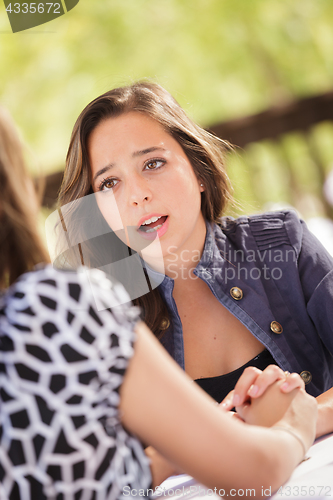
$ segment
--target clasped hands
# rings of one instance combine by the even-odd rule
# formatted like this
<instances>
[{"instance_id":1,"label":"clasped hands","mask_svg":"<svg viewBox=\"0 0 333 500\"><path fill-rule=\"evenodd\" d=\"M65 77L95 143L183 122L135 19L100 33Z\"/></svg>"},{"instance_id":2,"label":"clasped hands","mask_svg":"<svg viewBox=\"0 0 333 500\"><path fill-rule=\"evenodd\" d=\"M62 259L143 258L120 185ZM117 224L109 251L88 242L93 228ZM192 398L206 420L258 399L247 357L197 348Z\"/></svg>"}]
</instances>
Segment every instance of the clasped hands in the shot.
<instances>
[{"instance_id":1,"label":"clasped hands","mask_svg":"<svg viewBox=\"0 0 333 500\"><path fill-rule=\"evenodd\" d=\"M291 402L299 390L304 391L304 383L301 377L296 373L285 372L275 365L270 365L263 371L253 367L247 367L239 379L234 390L232 390L220 404L227 411L235 407L237 413L234 415L249 424L258 425L269 427L273 425L283 417Z\"/></svg>"},{"instance_id":2,"label":"clasped hands","mask_svg":"<svg viewBox=\"0 0 333 500\"><path fill-rule=\"evenodd\" d=\"M263 371L253 367L247 367L239 379L235 387L220 404L221 410L228 411L235 407L237 412L229 412L233 415L248 424L270 427L280 420L284 416L292 401L299 391L304 391L304 383L300 376L296 373L285 372L275 365L270 365ZM171 475L180 473L168 460L163 457L153 448L150 445L145 451L151 462L154 488L164 480Z\"/></svg>"}]
</instances>

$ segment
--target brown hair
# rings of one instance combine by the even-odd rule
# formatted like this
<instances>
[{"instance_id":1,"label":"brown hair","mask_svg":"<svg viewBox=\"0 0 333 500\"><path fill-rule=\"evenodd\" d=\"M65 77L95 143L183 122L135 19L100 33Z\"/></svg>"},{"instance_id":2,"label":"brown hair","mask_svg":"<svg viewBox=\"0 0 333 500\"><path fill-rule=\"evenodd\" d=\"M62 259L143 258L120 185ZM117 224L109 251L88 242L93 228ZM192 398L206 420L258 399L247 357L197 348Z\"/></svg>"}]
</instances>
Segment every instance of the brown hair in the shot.
<instances>
[{"instance_id":1,"label":"brown hair","mask_svg":"<svg viewBox=\"0 0 333 500\"><path fill-rule=\"evenodd\" d=\"M39 235L31 206L31 197L33 193L33 184L26 171L22 150L22 146L12 119L4 109L0 108L0 287L6 287L11 284L23 273L32 269L35 264L48 261L48 255L42 243Z\"/></svg>"},{"instance_id":2,"label":"brown hair","mask_svg":"<svg viewBox=\"0 0 333 500\"><path fill-rule=\"evenodd\" d=\"M201 208L204 218L210 221L217 222L228 202L231 198L229 180L224 167L224 151L230 145L213 135L193 122L173 97L163 88L155 83L144 81L124 87L117 88L107 92L94 100L82 111L74 126L69 147L64 177L59 196L60 205L67 204L92 192L89 157L87 144L89 136L96 126L103 120L133 111L145 114L155 120L180 144L188 158L199 181L203 184L205 188L201 195ZM167 324L168 312L156 288L148 294L133 301L143 308L144 319L153 332L158 336Z\"/></svg>"}]
</instances>

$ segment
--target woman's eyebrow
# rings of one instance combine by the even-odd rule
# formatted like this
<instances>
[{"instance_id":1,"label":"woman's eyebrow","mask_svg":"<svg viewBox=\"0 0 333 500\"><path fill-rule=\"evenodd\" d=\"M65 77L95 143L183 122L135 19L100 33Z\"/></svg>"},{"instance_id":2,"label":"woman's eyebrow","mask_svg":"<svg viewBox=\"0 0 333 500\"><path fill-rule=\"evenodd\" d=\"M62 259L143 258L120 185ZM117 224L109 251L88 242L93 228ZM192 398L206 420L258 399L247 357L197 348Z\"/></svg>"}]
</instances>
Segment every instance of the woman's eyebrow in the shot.
<instances>
[{"instance_id":1,"label":"woman's eyebrow","mask_svg":"<svg viewBox=\"0 0 333 500\"><path fill-rule=\"evenodd\" d=\"M97 171L97 172L93 178L93 182L95 182L98 177L106 172L111 169L114 165L113 164L109 164L107 165L101 169Z\"/></svg>"},{"instance_id":2,"label":"woman's eyebrow","mask_svg":"<svg viewBox=\"0 0 333 500\"><path fill-rule=\"evenodd\" d=\"M155 146L142 150L140 150L133 152L132 157L142 156L143 155L148 153L153 152L157 150L166 151L165 148L164 148L160 146L156 147Z\"/></svg>"},{"instance_id":3,"label":"woman's eyebrow","mask_svg":"<svg viewBox=\"0 0 333 500\"><path fill-rule=\"evenodd\" d=\"M144 155L158 150L162 151L166 151L166 149L160 146L158 147L152 146L154 147L150 147L143 150L139 150L132 153L132 157L135 157ZM98 170L93 179L94 183L98 177L102 175L109 170L115 165L111 163L102 168L103 169Z\"/></svg>"}]
</instances>

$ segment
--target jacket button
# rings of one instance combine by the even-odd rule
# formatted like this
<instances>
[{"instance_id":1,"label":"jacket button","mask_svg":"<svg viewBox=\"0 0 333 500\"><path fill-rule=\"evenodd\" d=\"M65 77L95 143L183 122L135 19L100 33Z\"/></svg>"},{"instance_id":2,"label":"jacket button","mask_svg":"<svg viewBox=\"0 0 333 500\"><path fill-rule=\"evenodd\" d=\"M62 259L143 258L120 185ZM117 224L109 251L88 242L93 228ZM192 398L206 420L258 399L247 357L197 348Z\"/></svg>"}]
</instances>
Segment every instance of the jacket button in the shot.
<instances>
[{"instance_id":1,"label":"jacket button","mask_svg":"<svg viewBox=\"0 0 333 500\"><path fill-rule=\"evenodd\" d=\"M241 300L243 297L243 291L238 287L233 287L230 289L230 293L233 299L237 300Z\"/></svg>"},{"instance_id":2,"label":"jacket button","mask_svg":"<svg viewBox=\"0 0 333 500\"><path fill-rule=\"evenodd\" d=\"M167 330L169 328L170 324L170 320L168 318L164 317L161 321L160 326L161 330Z\"/></svg>"},{"instance_id":3,"label":"jacket button","mask_svg":"<svg viewBox=\"0 0 333 500\"><path fill-rule=\"evenodd\" d=\"M300 374L300 375L303 380L305 384L306 385L310 383L312 379L312 374L308 371L302 371Z\"/></svg>"},{"instance_id":4,"label":"jacket button","mask_svg":"<svg viewBox=\"0 0 333 500\"><path fill-rule=\"evenodd\" d=\"M270 328L273 333L277 334L281 334L283 331L283 326L282 328L281 324L276 321L272 321L270 325Z\"/></svg>"}]
</instances>

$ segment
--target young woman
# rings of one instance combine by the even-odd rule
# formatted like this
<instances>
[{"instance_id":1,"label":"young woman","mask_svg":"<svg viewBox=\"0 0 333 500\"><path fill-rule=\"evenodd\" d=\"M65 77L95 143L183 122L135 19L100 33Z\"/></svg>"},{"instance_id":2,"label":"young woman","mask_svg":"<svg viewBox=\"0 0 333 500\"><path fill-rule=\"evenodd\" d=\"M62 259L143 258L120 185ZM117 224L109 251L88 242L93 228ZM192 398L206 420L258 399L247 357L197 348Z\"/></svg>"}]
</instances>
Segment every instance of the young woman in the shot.
<instances>
[{"instance_id":1,"label":"young woman","mask_svg":"<svg viewBox=\"0 0 333 500\"><path fill-rule=\"evenodd\" d=\"M333 382L332 259L293 212L270 213L234 220L221 216L230 198L230 190L222 153L228 145L193 123L170 94L157 84L141 82L112 90L92 101L81 113L75 125L68 153L66 169L59 199L61 205L71 206L73 201L93 193L97 203L89 204L88 226L99 227L97 233L107 235L109 225L119 237L147 260L150 292L139 295L135 288L137 278L125 278L125 285L142 309L143 318L167 350L195 381L220 403L229 392L247 365L263 368L273 362L283 369L300 373L310 394L317 396L319 415L317 426L317 436L333 431ZM84 224L81 211L77 219L74 209L68 211L67 223L69 233L79 233L77 241L86 241L85 262L94 266L111 262L114 240L92 238ZM254 386L250 395L257 397L265 388ZM165 274L156 273L153 269L161 270L161 255ZM149 242L154 251L141 251ZM227 407L233 404L229 397Z\"/></svg>"},{"instance_id":2,"label":"young woman","mask_svg":"<svg viewBox=\"0 0 333 500\"><path fill-rule=\"evenodd\" d=\"M213 400L190 382L188 378L163 350L144 324L139 322L137 309L122 303L129 299L121 285L111 282L98 270L77 273L56 270L46 263L32 270L35 264L47 261L47 255L39 239L35 223L37 211L32 184L25 171L20 143L9 117L0 108L0 492L0 500L72 500L125 498L134 489L134 495L149 497L151 480L149 464L140 441L151 443L177 467L191 474L211 488L254 488L258 497L263 495L262 488L278 488L304 456L314 438L317 407L314 399L304 392L304 383L296 373L286 378L279 368L251 375L259 382L268 377L271 383L279 377L289 393L284 395L275 384L269 384L279 409L288 409L273 429L244 425L213 404ZM240 409L256 424L260 420L259 409L246 405ZM263 405L260 411L264 416L273 403L267 393L257 401ZM111 300L115 307L99 311L95 304L108 304Z\"/></svg>"},{"instance_id":3,"label":"young woman","mask_svg":"<svg viewBox=\"0 0 333 500\"><path fill-rule=\"evenodd\" d=\"M273 362L284 370L298 372L304 380L308 392L317 397L319 412L317 436L333 431L333 376L332 259L293 211L284 211L240 218L236 220L221 216L231 195L223 160L226 144L192 122L171 95L157 84L140 82L127 87L114 89L98 97L83 110L75 124L68 153L66 169L59 199L68 209L76 199L92 199L94 192L96 201L88 206L90 217L75 217L75 210L68 210L67 230L81 232L76 241L86 242L85 262L98 267L97 254L101 251L103 264L112 261L113 243L101 244L99 238L92 238L82 224L83 219L105 236L109 225L119 237L146 260L151 292L140 297L135 290L135 303L141 306L144 320L181 367L203 388L220 403L231 390L247 365L263 368ZM137 277L124 284L130 293L137 283ZM252 387L252 397L259 396L265 388ZM161 255L165 274L153 271L161 269Z\"/></svg>"}]
</instances>

